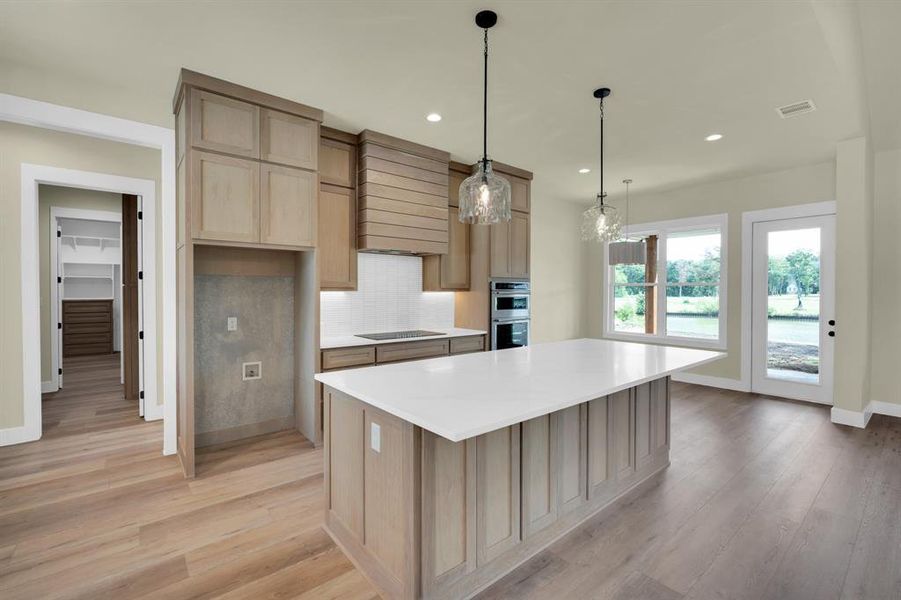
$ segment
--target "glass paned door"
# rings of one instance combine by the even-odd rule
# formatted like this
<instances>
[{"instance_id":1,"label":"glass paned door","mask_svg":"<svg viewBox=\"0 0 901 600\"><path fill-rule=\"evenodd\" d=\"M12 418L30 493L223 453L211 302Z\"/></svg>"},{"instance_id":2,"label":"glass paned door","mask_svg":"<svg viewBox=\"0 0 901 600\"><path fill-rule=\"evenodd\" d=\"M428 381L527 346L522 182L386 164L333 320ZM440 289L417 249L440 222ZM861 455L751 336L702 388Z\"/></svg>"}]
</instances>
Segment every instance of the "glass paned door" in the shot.
<instances>
[{"instance_id":1,"label":"glass paned door","mask_svg":"<svg viewBox=\"0 0 901 600\"><path fill-rule=\"evenodd\" d=\"M754 223L753 233L752 340L752 388L754 392L831 404L834 325L834 217L830 215Z\"/></svg>"}]
</instances>

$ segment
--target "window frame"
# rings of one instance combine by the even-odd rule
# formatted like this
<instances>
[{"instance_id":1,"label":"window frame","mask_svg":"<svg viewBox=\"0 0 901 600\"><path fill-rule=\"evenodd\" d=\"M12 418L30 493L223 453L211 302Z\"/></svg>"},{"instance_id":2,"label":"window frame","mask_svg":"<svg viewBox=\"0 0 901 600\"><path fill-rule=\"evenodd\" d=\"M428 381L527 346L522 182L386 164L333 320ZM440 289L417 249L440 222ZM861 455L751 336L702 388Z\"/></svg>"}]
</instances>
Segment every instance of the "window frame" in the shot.
<instances>
[{"instance_id":1,"label":"window frame","mask_svg":"<svg viewBox=\"0 0 901 600\"><path fill-rule=\"evenodd\" d=\"M652 343L665 343L681 346L723 350L727 349L728 267L728 213L718 214L640 224L623 229L623 235L640 236L657 235L657 282L646 282L643 286L656 286L656 306L665 308L656 312L656 334L615 331L615 278L609 262L609 244L605 244L602 254L602 265L605 283L602 321L604 338L625 341ZM719 291L718 338L710 339L670 335L666 335L666 317L667 287L679 285L666 282L667 266L667 242L671 234L718 229L721 237L719 283L715 284Z\"/></svg>"}]
</instances>

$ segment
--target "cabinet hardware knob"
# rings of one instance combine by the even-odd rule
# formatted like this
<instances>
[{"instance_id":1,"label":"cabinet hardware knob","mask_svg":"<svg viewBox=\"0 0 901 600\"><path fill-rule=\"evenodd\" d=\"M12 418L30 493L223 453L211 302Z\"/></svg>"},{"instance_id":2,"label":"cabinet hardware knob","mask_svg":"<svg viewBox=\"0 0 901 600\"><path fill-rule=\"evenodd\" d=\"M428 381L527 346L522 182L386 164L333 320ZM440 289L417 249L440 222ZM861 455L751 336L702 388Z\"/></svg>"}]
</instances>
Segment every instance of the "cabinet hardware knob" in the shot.
<instances>
[{"instance_id":1,"label":"cabinet hardware knob","mask_svg":"<svg viewBox=\"0 0 901 600\"><path fill-rule=\"evenodd\" d=\"M828 334L828 336L833 337L835 337L835 332L833 331L829 331Z\"/></svg>"}]
</instances>

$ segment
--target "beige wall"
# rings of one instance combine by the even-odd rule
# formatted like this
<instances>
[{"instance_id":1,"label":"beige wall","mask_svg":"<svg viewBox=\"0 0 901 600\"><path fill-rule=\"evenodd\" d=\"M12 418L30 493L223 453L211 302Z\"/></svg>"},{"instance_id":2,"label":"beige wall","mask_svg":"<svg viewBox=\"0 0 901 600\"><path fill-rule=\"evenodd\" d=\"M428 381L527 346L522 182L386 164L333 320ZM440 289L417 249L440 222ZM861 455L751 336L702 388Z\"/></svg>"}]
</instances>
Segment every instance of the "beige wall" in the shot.
<instances>
[{"instance_id":1,"label":"beige wall","mask_svg":"<svg viewBox=\"0 0 901 600\"><path fill-rule=\"evenodd\" d=\"M585 336L586 298L583 290L586 254L580 236L581 214L585 207L574 203L556 200L537 199L533 193L531 217L531 233L532 329L532 342L548 342Z\"/></svg>"},{"instance_id":2,"label":"beige wall","mask_svg":"<svg viewBox=\"0 0 901 600\"><path fill-rule=\"evenodd\" d=\"M698 374L739 380L741 376L741 279L742 213L747 211L835 200L835 166L830 162L781 171L650 194L633 194L630 213L631 223L639 223L716 214L728 213L727 310L728 357L692 371ZM601 271L601 250L599 245L588 246L588 258L585 262L587 286L585 291L589 308L586 318L586 329L591 336L600 337L602 321L601 304L604 275Z\"/></svg>"},{"instance_id":3,"label":"beige wall","mask_svg":"<svg viewBox=\"0 0 901 600\"><path fill-rule=\"evenodd\" d=\"M156 204L158 216L160 212L160 152L156 150L37 128L0 122L0 283L0 341L0 428L16 427L23 425L23 398L21 352L22 343L20 249L20 212L21 196L20 173L22 163L60 167L155 180L157 193ZM157 335L161 336L162 318L161 311L162 299L158 285L157 294ZM161 265L161 244L157 243L157 265ZM158 389L162 390L162 368L158 373ZM157 239L160 239L160 218L157 222ZM158 364L162 366L161 355L158 348ZM162 401L161 393L157 401Z\"/></svg>"},{"instance_id":4,"label":"beige wall","mask_svg":"<svg viewBox=\"0 0 901 600\"><path fill-rule=\"evenodd\" d=\"M898 370L901 364L901 283L901 209L901 149L875 154L874 195L872 319L870 378L870 400L901 404L901 387L898 376Z\"/></svg>"},{"instance_id":5,"label":"beige wall","mask_svg":"<svg viewBox=\"0 0 901 600\"><path fill-rule=\"evenodd\" d=\"M51 272L50 268L51 244L56 240L50 236L50 207L78 208L88 210L98 210L121 213L122 203L122 194L47 185L39 185L39 216L38 220L40 260L39 264L41 345L41 379L45 382L51 380L51 373L53 330L49 323L51 308Z\"/></svg>"}]
</instances>

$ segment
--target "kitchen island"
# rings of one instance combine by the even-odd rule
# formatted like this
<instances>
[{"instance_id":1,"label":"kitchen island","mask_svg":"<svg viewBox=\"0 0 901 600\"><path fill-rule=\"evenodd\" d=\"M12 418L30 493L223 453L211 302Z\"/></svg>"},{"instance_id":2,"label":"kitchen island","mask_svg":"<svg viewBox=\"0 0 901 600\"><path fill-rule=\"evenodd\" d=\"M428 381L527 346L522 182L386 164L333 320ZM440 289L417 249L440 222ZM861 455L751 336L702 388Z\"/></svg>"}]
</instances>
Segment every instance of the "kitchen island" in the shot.
<instances>
[{"instance_id":1,"label":"kitchen island","mask_svg":"<svg viewBox=\"0 0 901 600\"><path fill-rule=\"evenodd\" d=\"M584 339L534 345L529 347L320 374L315 378L324 384L325 478L325 529L387 598L463 598L472 596L668 466L670 433L669 375L720 358L719 352L603 340Z\"/></svg>"}]
</instances>

